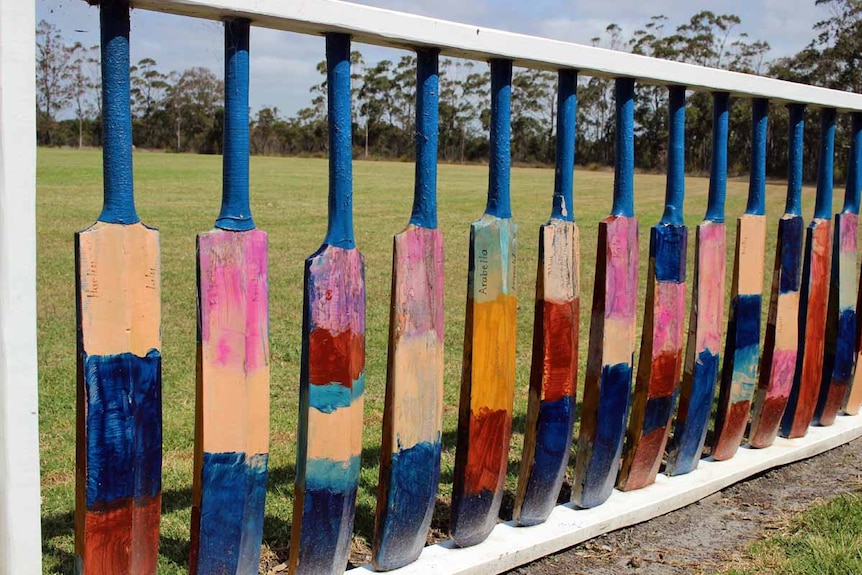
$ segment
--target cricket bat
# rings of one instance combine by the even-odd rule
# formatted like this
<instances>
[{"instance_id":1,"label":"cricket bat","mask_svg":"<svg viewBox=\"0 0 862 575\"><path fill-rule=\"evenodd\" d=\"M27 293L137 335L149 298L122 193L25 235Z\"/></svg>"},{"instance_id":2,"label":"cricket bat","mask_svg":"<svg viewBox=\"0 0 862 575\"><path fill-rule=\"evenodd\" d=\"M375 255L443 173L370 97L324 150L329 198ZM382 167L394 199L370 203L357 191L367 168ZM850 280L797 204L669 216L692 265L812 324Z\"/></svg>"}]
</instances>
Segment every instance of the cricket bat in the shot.
<instances>
[{"instance_id":1,"label":"cricket bat","mask_svg":"<svg viewBox=\"0 0 862 575\"><path fill-rule=\"evenodd\" d=\"M103 0L100 8L102 61L104 206L96 224L75 234L78 368L76 438L75 562L77 575L155 575L157 569L161 499L162 438L160 324L160 255L158 231L142 224L135 210L133 191L131 111L130 113L129 0Z\"/></svg>"}]
</instances>

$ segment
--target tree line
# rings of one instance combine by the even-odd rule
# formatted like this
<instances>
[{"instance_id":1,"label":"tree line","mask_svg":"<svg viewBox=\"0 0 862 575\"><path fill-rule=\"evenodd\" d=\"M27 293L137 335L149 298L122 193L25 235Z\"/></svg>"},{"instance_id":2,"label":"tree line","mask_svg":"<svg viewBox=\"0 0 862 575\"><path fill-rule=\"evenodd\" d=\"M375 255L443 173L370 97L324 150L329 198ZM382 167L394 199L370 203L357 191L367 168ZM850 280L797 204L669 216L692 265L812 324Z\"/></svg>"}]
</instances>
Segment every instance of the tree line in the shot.
<instances>
[{"instance_id":1,"label":"tree line","mask_svg":"<svg viewBox=\"0 0 862 575\"><path fill-rule=\"evenodd\" d=\"M656 16L629 34L614 23L592 41L593 46L862 93L862 0L812 0L827 9L828 17L813 26L813 38L800 53L769 61L769 43L748 36L738 15L701 11L676 27L664 16ZM165 73L154 60L145 57L131 68L134 145L179 152L220 153L223 118L223 81L214 71L201 67ZM55 26L43 21L37 28L37 92L38 138L41 145L70 146L100 146L99 48L67 43ZM357 157L413 159L416 56L367 63L359 50L351 53L354 152ZM481 162L487 160L490 111L490 77L487 64L446 58L440 62L439 159L451 162ZM555 160L556 74L539 70L515 69L512 88L512 155L515 163L550 164ZM310 103L289 118L272 105L253 112L250 125L252 154L272 155L326 155L326 62L317 64L320 80L309 88ZM579 80L578 101L577 163L604 167L614 162L614 80L584 76ZM636 165L643 170L662 170L665 164L668 121L666 88L639 84L635 102L636 138ZM709 94L691 92L687 104L687 170L708 172L711 156L712 102ZM729 153L732 173L747 172L750 143L750 100L734 99L731 107ZM780 104L771 105L768 150L769 172L779 176L786 173L787 111ZM815 175L818 131L817 115L809 113L806 134L806 178ZM848 146L847 129L842 129L836 142L838 151Z\"/></svg>"}]
</instances>

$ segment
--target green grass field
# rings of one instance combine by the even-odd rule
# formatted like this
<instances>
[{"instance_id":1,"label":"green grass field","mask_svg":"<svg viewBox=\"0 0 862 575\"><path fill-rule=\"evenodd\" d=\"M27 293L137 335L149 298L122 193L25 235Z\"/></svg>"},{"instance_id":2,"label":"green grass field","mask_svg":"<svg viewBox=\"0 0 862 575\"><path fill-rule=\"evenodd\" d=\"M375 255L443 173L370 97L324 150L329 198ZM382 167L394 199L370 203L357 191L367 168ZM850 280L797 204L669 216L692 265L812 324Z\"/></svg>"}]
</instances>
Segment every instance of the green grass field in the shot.
<instances>
[{"instance_id":1,"label":"green grass field","mask_svg":"<svg viewBox=\"0 0 862 575\"><path fill-rule=\"evenodd\" d=\"M41 464L42 468L44 573L73 572L73 519L75 472L75 307L73 233L90 225L100 212L102 199L101 152L40 149L38 169L38 272ZM164 429L163 507L160 574L187 572L192 470L195 340L195 234L212 228L221 197L221 157L138 152L134 159L138 210L144 222L160 229L162 250ZM327 167L326 160L252 157L251 165L252 207L257 225L270 234L270 315L272 360L270 473L264 534L264 555L271 563L286 559L291 521L301 340L303 260L317 249L326 231ZM367 289L367 388L361 483L357 510L354 560L363 560L373 526L386 364L392 235L404 228L412 205L413 163L355 162L354 171L356 242L366 257ZM439 218L446 242L446 399L439 516L445 521L451 489L465 302L469 224L483 213L488 179L485 166L439 166ZM514 219L520 225L517 268L519 296L516 409L507 488L515 489L527 401L538 228L550 215L553 169L513 169L512 192ZM582 385L593 285L597 222L610 210L613 173L576 171L575 209L581 232L582 323L580 381ZM636 180L636 213L640 222L641 300L646 279L649 228L659 220L663 207L665 177L640 174ZM687 180L686 222L690 226L689 279L693 261L694 229L705 211L708 181L700 177ZM767 189L769 219L766 285L770 284L776 225L784 207L785 185L777 181ZM728 192L728 258L732 261L736 217L744 211L748 179L730 181ZM811 215L814 191L806 187L804 213ZM836 190L836 210L842 204L843 190Z\"/></svg>"}]
</instances>

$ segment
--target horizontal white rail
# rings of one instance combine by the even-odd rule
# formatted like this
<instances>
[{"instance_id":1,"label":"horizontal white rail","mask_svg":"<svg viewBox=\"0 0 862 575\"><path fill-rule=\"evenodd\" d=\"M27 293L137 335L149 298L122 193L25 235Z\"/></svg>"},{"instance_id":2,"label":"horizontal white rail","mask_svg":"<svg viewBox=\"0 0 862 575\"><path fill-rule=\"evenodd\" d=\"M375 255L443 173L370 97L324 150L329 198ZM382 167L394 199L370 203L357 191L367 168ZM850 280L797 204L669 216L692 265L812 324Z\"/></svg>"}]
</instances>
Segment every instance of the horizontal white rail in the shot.
<instances>
[{"instance_id":1,"label":"horizontal white rail","mask_svg":"<svg viewBox=\"0 0 862 575\"><path fill-rule=\"evenodd\" d=\"M831 427L811 427L805 437L791 440L778 437L772 447L759 450L742 447L732 459L720 462L704 459L692 473L675 477L659 475L655 483L645 488L628 492L614 491L606 503L592 509L578 510L570 504L557 506L545 523L531 527L517 527L512 522L498 524L486 541L477 546L459 549L449 541L425 548L417 561L403 568L388 572L394 575L483 575L503 572L609 532L654 518L688 505L761 472L820 454L862 436L862 416L838 417ZM375 572L370 565L349 570L348 575L361 575Z\"/></svg>"},{"instance_id":2,"label":"horizontal white rail","mask_svg":"<svg viewBox=\"0 0 862 575\"><path fill-rule=\"evenodd\" d=\"M334 0L130 0L135 8L216 20L234 17L249 18L255 26L315 35L330 32L350 33L357 42L397 48L438 47L444 55L479 60L498 58L512 59L519 66L551 70L572 68L588 75L606 77L631 77L648 84L682 85L694 90L724 92L739 96L765 98L778 102L792 102L847 111L862 111L862 95L789 82L753 75L727 71L486 28Z\"/></svg>"}]
</instances>

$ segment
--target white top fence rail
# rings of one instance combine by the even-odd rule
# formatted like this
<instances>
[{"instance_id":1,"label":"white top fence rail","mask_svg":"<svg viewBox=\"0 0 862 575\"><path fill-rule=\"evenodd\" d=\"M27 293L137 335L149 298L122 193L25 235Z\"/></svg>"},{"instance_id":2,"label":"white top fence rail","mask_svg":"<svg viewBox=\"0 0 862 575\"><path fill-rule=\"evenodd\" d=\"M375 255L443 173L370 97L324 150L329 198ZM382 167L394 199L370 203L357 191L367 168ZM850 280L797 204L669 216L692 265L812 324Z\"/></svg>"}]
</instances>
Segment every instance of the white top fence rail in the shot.
<instances>
[{"instance_id":1,"label":"white top fence rail","mask_svg":"<svg viewBox=\"0 0 862 575\"><path fill-rule=\"evenodd\" d=\"M798 103L846 111L862 111L862 95L740 73L688 64L448 21L334 0L131 0L131 5L136 8L215 20L237 17L250 19L253 26L309 34L332 32L349 33L356 42L411 50L421 47L439 47L443 55L483 61L493 58L512 59L517 66L550 70L573 68L586 75L605 77L630 77L647 84L681 85L694 90L729 93L738 96L769 99L775 102Z\"/></svg>"}]
</instances>

